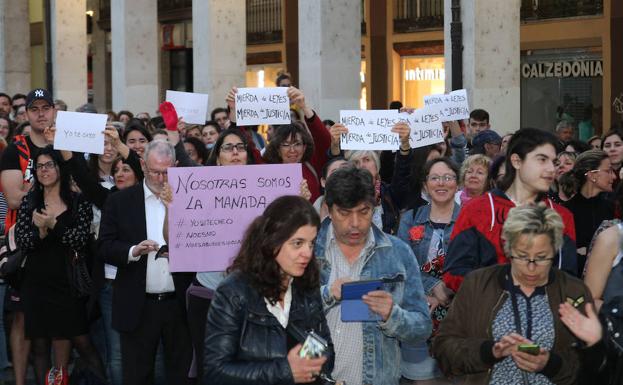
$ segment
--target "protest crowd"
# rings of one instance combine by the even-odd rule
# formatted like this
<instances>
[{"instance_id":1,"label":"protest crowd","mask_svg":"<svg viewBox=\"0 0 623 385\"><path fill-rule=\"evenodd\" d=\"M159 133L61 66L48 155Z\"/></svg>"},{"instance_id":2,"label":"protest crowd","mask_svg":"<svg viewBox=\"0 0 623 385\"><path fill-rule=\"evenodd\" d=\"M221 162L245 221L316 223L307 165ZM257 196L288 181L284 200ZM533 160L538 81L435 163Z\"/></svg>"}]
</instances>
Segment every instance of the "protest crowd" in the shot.
<instances>
[{"instance_id":1,"label":"protest crowd","mask_svg":"<svg viewBox=\"0 0 623 385\"><path fill-rule=\"evenodd\" d=\"M66 104L42 88L11 96L0 92L0 227L4 235L0 257L0 371L11 374L16 384L59 384L350 384L622 384L623 342L623 183L623 129L614 126L603 135L579 139L574 124L562 119L556 127L524 128L509 134L482 109L468 109L464 119L440 119L439 136L419 134L417 141L409 118L420 112L394 101L386 111L402 118L393 121L383 138L396 141L392 150L344 144L358 133L339 117L320 117L286 73L275 81L290 113L285 124L243 125L240 119L254 116L252 93L243 98L249 109L237 108L240 90L233 86L222 106L211 111L209 122L187 123L181 106L166 100L154 111L98 111L88 102L69 116ZM180 197L183 190L223 190L216 202L226 210L258 205L260 216L248 218L231 258L217 269L173 268L175 257L192 249L173 250L174 239L186 215ZM61 118L71 116L80 125L97 112L108 115L102 122L103 151L70 151ZM290 189L267 200L253 189L244 199L232 196L247 186L248 179L235 179L240 170L263 175L263 185ZM196 197L187 206L197 212L196 237L209 237L209 227L227 224L212 217L210 206ZM207 243L193 243L193 254L208 260L221 256ZM219 182L191 181L191 175L229 175ZM173 185L173 173L188 176L184 189ZM278 174L288 165L295 171L292 178Z\"/></svg>"}]
</instances>

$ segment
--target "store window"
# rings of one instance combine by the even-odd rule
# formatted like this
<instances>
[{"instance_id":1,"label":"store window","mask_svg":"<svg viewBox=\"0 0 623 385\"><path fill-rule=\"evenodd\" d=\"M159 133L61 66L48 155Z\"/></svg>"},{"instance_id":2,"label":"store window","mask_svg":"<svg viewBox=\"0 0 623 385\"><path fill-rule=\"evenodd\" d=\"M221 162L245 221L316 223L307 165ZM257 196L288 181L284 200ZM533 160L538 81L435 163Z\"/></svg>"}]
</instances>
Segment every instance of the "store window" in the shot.
<instances>
[{"instance_id":1,"label":"store window","mask_svg":"<svg viewBox=\"0 0 623 385\"><path fill-rule=\"evenodd\" d=\"M563 119L573 123L577 127L582 127L581 131L587 133L580 139L585 139L589 133L598 134L602 133L602 97L603 63L600 49L562 49L558 50L522 51L521 66L521 127L533 127L554 130L557 123Z\"/></svg>"},{"instance_id":2,"label":"store window","mask_svg":"<svg viewBox=\"0 0 623 385\"><path fill-rule=\"evenodd\" d=\"M445 92L445 79L444 56L414 56L401 58L401 76L402 80L401 85L401 92L403 105L411 107L420 108L423 106L423 100L424 96L432 94L441 94Z\"/></svg>"},{"instance_id":3,"label":"store window","mask_svg":"<svg viewBox=\"0 0 623 385\"><path fill-rule=\"evenodd\" d=\"M246 76L246 87L275 87L275 81L279 74L284 71L282 64L268 64L266 65L255 65L247 67Z\"/></svg>"}]
</instances>

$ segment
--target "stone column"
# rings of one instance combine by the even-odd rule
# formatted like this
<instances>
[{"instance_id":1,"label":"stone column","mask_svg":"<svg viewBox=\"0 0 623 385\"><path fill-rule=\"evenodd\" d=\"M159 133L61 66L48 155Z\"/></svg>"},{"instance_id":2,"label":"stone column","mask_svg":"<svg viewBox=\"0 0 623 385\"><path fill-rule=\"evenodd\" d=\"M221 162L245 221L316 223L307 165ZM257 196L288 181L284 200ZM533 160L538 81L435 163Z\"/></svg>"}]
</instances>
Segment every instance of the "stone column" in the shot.
<instances>
[{"instance_id":1,"label":"stone column","mask_svg":"<svg viewBox=\"0 0 623 385\"><path fill-rule=\"evenodd\" d=\"M91 39L92 51L93 96L93 103L96 107L98 112L102 113L108 110L110 104L107 85L110 80L107 75L106 66L107 53L106 32L100 28L97 22L100 18L99 11L99 2L93 0L89 0L90 9L94 11Z\"/></svg>"},{"instance_id":2,"label":"stone column","mask_svg":"<svg viewBox=\"0 0 623 385\"><path fill-rule=\"evenodd\" d=\"M136 113L145 111L151 114L157 109L159 100L158 53L158 35L157 2L152 0L111 0L112 82L113 99L112 104L113 110L117 111L126 109Z\"/></svg>"},{"instance_id":3,"label":"stone column","mask_svg":"<svg viewBox=\"0 0 623 385\"><path fill-rule=\"evenodd\" d=\"M463 88L467 89L471 109L482 108L490 113L491 128L500 134L514 131L520 128L520 0L510 0L501 2L496 0L464 0L460 2L463 39ZM445 1L445 15L444 32L446 79L452 79L450 23L451 19L451 1ZM447 80L447 91L451 90L451 82Z\"/></svg>"},{"instance_id":4,"label":"stone column","mask_svg":"<svg viewBox=\"0 0 623 385\"><path fill-rule=\"evenodd\" d=\"M12 95L16 93L27 93L31 88L31 84L30 73L31 69L30 56L30 26L28 1L0 0L0 91Z\"/></svg>"},{"instance_id":5,"label":"stone column","mask_svg":"<svg viewBox=\"0 0 623 385\"><path fill-rule=\"evenodd\" d=\"M361 87L360 75L361 61L361 0L299 0L299 83L307 101L322 119L338 120L340 109L359 109L359 99Z\"/></svg>"},{"instance_id":6,"label":"stone column","mask_svg":"<svg viewBox=\"0 0 623 385\"><path fill-rule=\"evenodd\" d=\"M70 111L87 102L87 47L86 24L86 0L51 1L51 22L53 82L53 98L65 100Z\"/></svg>"},{"instance_id":7,"label":"stone column","mask_svg":"<svg viewBox=\"0 0 623 385\"><path fill-rule=\"evenodd\" d=\"M209 110L218 107L224 107L227 94L232 86L245 87L246 59L246 6L244 0L193 0L192 5L193 27L193 88L194 92L209 94Z\"/></svg>"}]
</instances>

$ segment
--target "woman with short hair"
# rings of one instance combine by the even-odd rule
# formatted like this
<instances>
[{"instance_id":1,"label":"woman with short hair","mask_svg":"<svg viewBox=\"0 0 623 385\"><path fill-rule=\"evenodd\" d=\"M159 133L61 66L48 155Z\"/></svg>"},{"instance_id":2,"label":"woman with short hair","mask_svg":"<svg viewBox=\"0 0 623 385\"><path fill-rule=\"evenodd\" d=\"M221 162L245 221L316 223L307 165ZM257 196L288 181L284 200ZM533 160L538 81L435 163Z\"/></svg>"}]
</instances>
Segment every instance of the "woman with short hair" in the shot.
<instances>
[{"instance_id":1,"label":"woman with short hair","mask_svg":"<svg viewBox=\"0 0 623 385\"><path fill-rule=\"evenodd\" d=\"M479 269L466 277L455 297L446 318L442 321L438 335L434 338L432 351L447 376L463 376L466 384L575 384L580 366L578 352L574 346L575 339L558 317L559 305L569 301L575 304L593 303L590 291L581 281L562 272L554 267L555 255L563 243L563 221L557 211L541 203L515 207L510 210L503 227L504 253L511 263Z\"/></svg>"},{"instance_id":2,"label":"woman with short hair","mask_svg":"<svg viewBox=\"0 0 623 385\"><path fill-rule=\"evenodd\" d=\"M462 205L470 201L474 198L483 195L489 188L489 168L492 161L487 156L480 154L476 154L468 157L462 164L460 170L459 185L461 186L461 190L457 192L457 203Z\"/></svg>"}]
</instances>

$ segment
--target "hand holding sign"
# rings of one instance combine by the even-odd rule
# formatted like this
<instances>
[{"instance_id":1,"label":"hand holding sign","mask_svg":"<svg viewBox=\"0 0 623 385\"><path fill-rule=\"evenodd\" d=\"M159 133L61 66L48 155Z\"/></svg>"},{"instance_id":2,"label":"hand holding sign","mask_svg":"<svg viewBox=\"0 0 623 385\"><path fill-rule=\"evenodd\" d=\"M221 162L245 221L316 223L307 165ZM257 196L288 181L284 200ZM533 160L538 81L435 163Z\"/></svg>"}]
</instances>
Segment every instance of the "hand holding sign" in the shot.
<instances>
[{"instance_id":1,"label":"hand holding sign","mask_svg":"<svg viewBox=\"0 0 623 385\"><path fill-rule=\"evenodd\" d=\"M443 122L457 120L468 119L470 113L467 96L467 93L465 89L461 89L453 91L448 94L429 95L424 97L424 103L425 107L430 107L435 112L439 114L439 116Z\"/></svg>"},{"instance_id":2,"label":"hand holding sign","mask_svg":"<svg viewBox=\"0 0 623 385\"><path fill-rule=\"evenodd\" d=\"M108 116L105 114L99 114L59 111L56 118L56 133L54 139L54 149L61 150L84 152L96 154L103 154L104 150L104 133Z\"/></svg>"},{"instance_id":3,"label":"hand holding sign","mask_svg":"<svg viewBox=\"0 0 623 385\"><path fill-rule=\"evenodd\" d=\"M397 110L340 110L340 123L347 128L347 132L341 134L340 139L340 146L342 150L397 150L400 144L398 135L391 131L391 127L405 119ZM333 133L337 133L337 128Z\"/></svg>"},{"instance_id":4,"label":"hand holding sign","mask_svg":"<svg viewBox=\"0 0 623 385\"><path fill-rule=\"evenodd\" d=\"M242 88L238 89L235 95L235 99L236 121L238 126L242 126L264 124L291 124L288 89L284 87L275 87L273 88ZM304 104L304 97L301 102L302 93L295 95L299 102Z\"/></svg>"}]
</instances>

